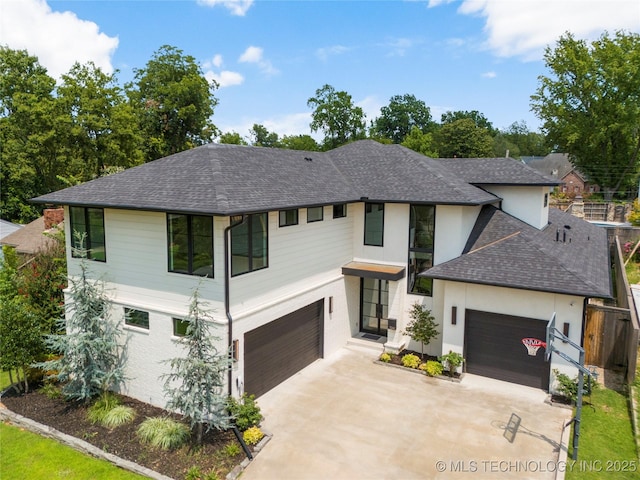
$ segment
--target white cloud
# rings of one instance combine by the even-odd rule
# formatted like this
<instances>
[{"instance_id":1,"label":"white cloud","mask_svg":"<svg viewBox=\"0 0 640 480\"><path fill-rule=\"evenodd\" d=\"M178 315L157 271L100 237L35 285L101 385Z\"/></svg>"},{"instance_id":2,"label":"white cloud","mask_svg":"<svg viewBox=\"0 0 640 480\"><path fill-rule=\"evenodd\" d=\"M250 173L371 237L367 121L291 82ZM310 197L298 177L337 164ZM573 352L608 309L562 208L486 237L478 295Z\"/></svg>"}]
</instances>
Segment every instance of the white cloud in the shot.
<instances>
[{"instance_id":1,"label":"white cloud","mask_svg":"<svg viewBox=\"0 0 640 480\"><path fill-rule=\"evenodd\" d=\"M481 74L481 77L491 79L496 77L497 76L496 72L492 71L488 71Z\"/></svg>"},{"instance_id":2,"label":"white cloud","mask_svg":"<svg viewBox=\"0 0 640 480\"><path fill-rule=\"evenodd\" d=\"M214 65L217 69L218 68L222 65L222 56L219 54L217 54L213 57L212 61L213 67Z\"/></svg>"},{"instance_id":3,"label":"white cloud","mask_svg":"<svg viewBox=\"0 0 640 480\"><path fill-rule=\"evenodd\" d=\"M231 71L224 70L219 73L209 70L204 73L205 78L210 82L214 80L219 84L219 88L223 88L237 85L241 85L244 81L244 77L239 73Z\"/></svg>"},{"instance_id":4,"label":"white cloud","mask_svg":"<svg viewBox=\"0 0 640 480\"><path fill-rule=\"evenodd\" d=\"M263 50L261 47L249 46L237 60L241 63L250 63L257 64L260 68L263 73L270 76L280 73L271 63L270 61L263 58Z\"/></svg>"},{"instance_id":5,"label":"white cloud","mask_svg":"<svg viewBox=\"0 0 640 480\"><path fill-rule=\"evenodd\" d=\"M391 40L386 45L392 49L391 55L399 56L401 57L405 55L408 49L412 47L415 43L411 39L405 38L399 38Z\"/></svg>"},{"instance_id":6,"label":"white cloud","mask_svg":"<svg viewBox=\"0 0 640 480\"><path fill-rule=\"evenodd\" d=\"M101 31L96 23L80 19L73 12L53 12L45 0L31 0L9 1L1 0L0 29L0 43L16 50L26 49L30 54L38 57L40 64L47 68L48 72L52 77L57 78L68 72L75 62L84 63L92 61L106 73L113 73L111 59L119 43L118 37L110 37Z\"/></svg>"},{"instance_id":7,"label":"white cloud","mask_svg":"<svg viewBox=\"0 0 640 480\"><path fill-rule=\"evenodd\" d=\"M638 0L464 0L457 12L468 15L477 15L486 18L485 31L487 35L486 48L503 57L521 56L526 60L541 59L545 47L549 45L553 46L558 38L568 30L578 38L594 39L598 37L606 30L612 32L619 29L637 31L640 26L640 16ZM439 0L431 0L430 7L443 3Z\"/></svg>"},{"instance_id":8,"label":"white cloud","mask_svg":"<svg viewBox=\"0 0 640 480\"><path fill-rule=\"evenodd\" d=\"M361 108L365 114L367 123L380 115L380 110L385 104L381 102L379 98L375 95L371 95L366 97L360 101L356 102L355 105Z\"/></svg>"},{"instance_id":9,"label":"white cloud","mask_svg":"<svg viewBox=\"0 0 640 480\"><path fill-rule=\"evenodd\" d=\"M342 54L350 50L349 48L341 45L335 45L333 46L320 48L316 50L316 55L320 60L325 61L331 56L338 55Z\"/></svg>"},{"instance_id":10,"label":"white cloud","mask_svg":"<svg viewBox=\"0 0 640 480\"><path fill-rule=\"evenodd\" d=\"M226 8L234 15L240 16L244 16L249 9L253 5L253 0L197 0L197 4L205 6L214 7L220 5Z\"/></svg>"}]
</instances>

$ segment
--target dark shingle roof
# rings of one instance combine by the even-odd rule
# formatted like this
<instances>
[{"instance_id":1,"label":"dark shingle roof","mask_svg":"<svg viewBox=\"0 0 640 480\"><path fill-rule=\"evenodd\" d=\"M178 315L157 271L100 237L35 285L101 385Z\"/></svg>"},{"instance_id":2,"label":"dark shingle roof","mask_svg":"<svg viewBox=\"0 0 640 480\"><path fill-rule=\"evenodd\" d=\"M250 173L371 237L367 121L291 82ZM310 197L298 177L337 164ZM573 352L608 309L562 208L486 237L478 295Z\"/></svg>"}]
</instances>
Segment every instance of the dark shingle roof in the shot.
<instances>
[{"instance_id":1,"label":"dark shingle roof","mask_svg":"<svg viewBox=\"0 0 640 480\"><path fill-rule=\"evenodd\" d=\"M479 205L496 201L496 197L467 183L448 172L440 163L397 145L385 145L369 140L364 140L324 153L231 145L208 144L80 185L39 197L32 201L39 203L81 205L162 211L176 211L224 215L356 201L364 197L379 201Z\"/></svg>"},{"instance_id":2,"label":"dark shingle roof","mask_svg":"<svg viewBox=\"0 0 640 480\"><path fill-rule=\"evenodd\" d=\"M554 186L559 184L558 180L542 174L530 167L512 158L458 158L438 159L449 171L454 173L467 182L476 185L525 185Z\"/></svg>"},{"instance_id":3,"label":"dark shingle roof","mask_svg":"<svg viewBox=\"0 0 640 480\"><path fill-rule=\"evenodd\" d=\"M462 256L424 271L421 275L432 278L583 296L610 298L611 290L606 231L585 221L555 209L549 211L549 224L544 230L539 230L491 206L484 206L471 233Z\"/></svg>"}]
</instances>

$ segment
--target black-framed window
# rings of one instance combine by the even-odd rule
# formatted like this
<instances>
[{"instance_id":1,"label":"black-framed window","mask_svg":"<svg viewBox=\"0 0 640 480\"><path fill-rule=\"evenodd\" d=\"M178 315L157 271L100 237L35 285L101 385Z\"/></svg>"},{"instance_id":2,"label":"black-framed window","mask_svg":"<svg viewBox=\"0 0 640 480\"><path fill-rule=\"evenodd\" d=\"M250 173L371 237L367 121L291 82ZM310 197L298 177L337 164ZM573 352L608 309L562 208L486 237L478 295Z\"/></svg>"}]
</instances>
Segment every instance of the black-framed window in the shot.
<instances>
[{"instance_id":1,"label":"black-framed window","mask_svg":"<svg viewBox=\"0 0 640 480\"><path fill-rule=\"evenodd\" d=\"M232 226L231 231L231 275L234 276L250 272L268 267L268 214L265 213L247 215L245 222L239 222Z\"/></svg>"},{"instance_id":2,"label":"black-framed window","mask_svg":"<svg viewBox=\"0 0 640 480\"><path fill-rule=\"evenodd\" d=\"M290 209L286 210L279 210L279 226L282 227L296 225L298 224L298 209Z\"/></svg>"},{"instance_id":3,"label":"black-framed window","mask_svg":"<svg viewBox=\"0 0 640 480\"><path fill-rule=\"evenodd\" d=\"M203 216L168 213L167 218L168 246L168 270L171 272L202 276L213 278L213 218L209 216Z\"/></svg>"},{"instance_id":4,"label":"black-framed window","mask_svg":"<svg viewBox=\"0 0 640 480\"><path fill-rule=\"evenodd\" d=\"M333 205L333 218L335 219L339 218L343 218L347 216L347 205L345 204L336 204L338 205Z\"/></svg>"},{"instance_id":5,"label":"black-framed window","mask_svg":"<svg viewBox=\"0 0 640 480\"><path fill-rule=\"evenodd\" d=\"M365 203L364 234L364 245L375 246L383 246L384 220L384 203Z\"/></svg>"},{"instance_id":6,"label":"black-framed window","mask_svg":"<svg viewBox=\"0 0 640 480\"><path fill-rule=\"evenodd\" d=\"M433 292L433 279L418 277L419 273L433 266L434 239L435 233L435 206L431 205L410 205L409 243L408 278L408 293L421 295L432 296Z\"/></svg>"},{"instance_id":7,"label":"black-framed window","mask_svg":"<svg viewBox=\"0 0 640 480\"><path fill-rule=\"evenodd\" d=\"M139 310L125 307L124 312L125 324L145 329L149 329L149 312Z\"/></svg>"},{"instance_id":8,"label":"black-framed window","mask_svg":"<svg viewBox=\"0 0 640 480\"><path fill-rule=\"evenodd\" d=\"M188 327L190 322L182 319L176 318L172 318L173 328L173 335L178 337L182 337L186 336Z\"/></svg>"},{"instance_id":9,"label":"black-framed window","mask_svg":"<svg viewBox=\"0 0 640 480\"><path fill-rule=\"evenodd\" d=\"M104 211L102 208L84 207L72 207L70 209L70 223L72 235L71 243L72 247L72 257L79 258L84 256L88 259L102 262L106 262L106 252L104 218Z\"/></svg>"},{"instance_id":10,"label":"black-framed window","mask_svg":"<svg viewBox=\"0 0 640 480\"><path fill-rule=\"evenodd\" d=\"M311 207L307 208L307 223L317 222L319 221L323 221L323 217L324 207L320 206L316 207Z\"/></svg>"}]
</instances>

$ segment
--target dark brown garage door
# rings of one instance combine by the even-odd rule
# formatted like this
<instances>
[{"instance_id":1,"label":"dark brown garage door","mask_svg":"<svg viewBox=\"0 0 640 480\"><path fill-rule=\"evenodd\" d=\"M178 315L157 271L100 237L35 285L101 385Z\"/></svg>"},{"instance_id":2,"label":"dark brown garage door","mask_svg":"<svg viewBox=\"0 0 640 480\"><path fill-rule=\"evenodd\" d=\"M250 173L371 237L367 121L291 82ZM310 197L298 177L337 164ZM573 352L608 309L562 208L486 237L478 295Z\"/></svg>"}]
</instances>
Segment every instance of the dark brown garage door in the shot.
<instances>
[{"instance_id":1,"label":"dark brown garage door","mask_svg":"<svg viewBox=\"0 0 640 480\"><path fill-rule=\"evenodd\" d=\"M322 356L324 300L320 300L303 308L246 333L244 337L244 363L245 391L257 397L268 391Z\"/></svg>"},{"instance_id":2,"label":"dark brown garage door","mask_svg":"<svg viewBox=\"0 0 640 480\"><path fill-rule=\"evenodd\" d=\"M467 372L510 382L548 390L550 365L544 358L545 354L544 348L538 349L536 356L529 356L526 349L521 340L525 338L536 338L544 341L546 322L541 320L470 310L466 310L465 333L465 355Z\"/></svg>"}]
</instances>

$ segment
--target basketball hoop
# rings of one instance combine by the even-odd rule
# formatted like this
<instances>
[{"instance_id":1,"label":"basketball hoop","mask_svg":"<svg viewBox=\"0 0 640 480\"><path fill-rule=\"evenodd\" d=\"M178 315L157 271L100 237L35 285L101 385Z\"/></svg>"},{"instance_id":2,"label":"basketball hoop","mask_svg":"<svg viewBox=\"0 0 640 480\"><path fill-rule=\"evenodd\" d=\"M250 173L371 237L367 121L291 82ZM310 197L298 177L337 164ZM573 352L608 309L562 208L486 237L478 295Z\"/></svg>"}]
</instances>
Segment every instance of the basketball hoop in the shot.
<instances>
[{"instance_id":1,"label":"basketball hoop","mask_svg":"<svg viewBox=\"0 0 640 480\"><path fill-rule=\"evenodd\" d=\"M523 338L521 341L526 348L529 356L536 356L537 352L540 347L546 347L546 344L547 343L535 338Z\"/></svg>"}]
</instances>

